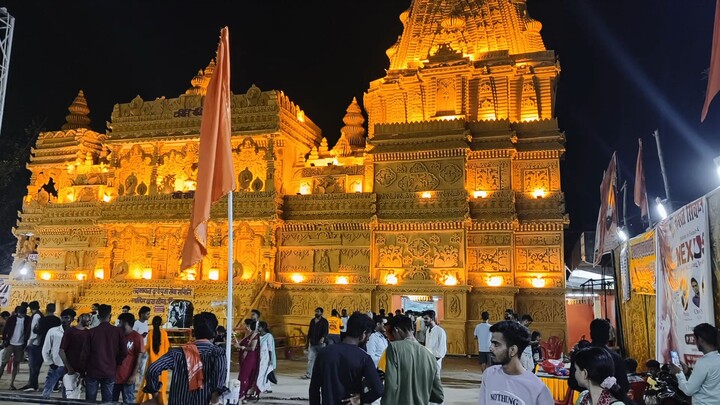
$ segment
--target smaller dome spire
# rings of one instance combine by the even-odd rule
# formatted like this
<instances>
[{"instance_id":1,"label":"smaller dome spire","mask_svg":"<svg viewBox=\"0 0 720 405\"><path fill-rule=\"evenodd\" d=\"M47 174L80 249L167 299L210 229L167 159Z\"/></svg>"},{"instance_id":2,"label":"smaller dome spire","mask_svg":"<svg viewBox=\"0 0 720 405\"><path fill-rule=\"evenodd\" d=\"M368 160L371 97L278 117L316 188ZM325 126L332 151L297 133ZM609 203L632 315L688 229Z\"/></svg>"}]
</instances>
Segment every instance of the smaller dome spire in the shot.
<instances>
[{"instance_id":1,"label":"smaller dome spire","mask_svg":"<svg viewBox=\"0 0 720 405\"><path fill-rule=\"evenodd\" d=\"M203 82L204 78L203 77L203 71L199 70L197 75L191 80L192 87L187 90L185 94L190 95L204 95Z\"/></svg>"},{"instance_id":2,"label":"smaller dome spire","mask_svg":"<svg viewBox=\"0 0 720 405\"><path fill-rule=\"evenodd\" d=\"M345 135L350 145L364 147L366 131L363 125L365 123L365 119L362 114L362 111L355 97L354 98L346 110L346 114L343 119L345 125L341 129L341 134Z\"/></svg>"},{"instance_id":3,"label":"smaller dome spire","mask_svg":"<svg viewBox=\"0 0 720 405\"><path fill-rule=\"evenodd\" d=\"M88 115L90 112L83 90L81 89L68 109L70 114L66 116L66 122L60 129L65 130L84 128L90 128L91 121Z\"/></svg>"},{"instance_id":4,"label":"smaller dome spire","mask_svg":"<svg viewBox=\"0 0 720 405\"><path fill-rule=\"evenodd\" d=\"M344 133L341 133L341 136L330 153L336 157L346 157L352 155L352 150L351 146L346 137Z\"/></svg>"},{"instance_id":5,"label":"smaller dome spire","mask_svg":"<svg viewBox=\"0 0 720 405\"><path fill-rule=\"evenodd\" d=\"M215 60L211 59L210 63L208 65L204 70L202 69L199 70L197 75L195 75L191 81L192 87L185 92L186 95L199 95L203 96L206 95L208 85L209 85L211 77L213 76L216 65Z\"/></svg>"},{"instance_id":6,"label":"smaller dome spire","mask_svg":"<svg viewBox=\"0 0 720 405\"><path fill-rule=\"evenodd\" d=\"M205 69L205 77L207 77L209 81L215 71L215 59L210 59L210 63L208 63L208 65Z\"/></svg>"}]
</instances>

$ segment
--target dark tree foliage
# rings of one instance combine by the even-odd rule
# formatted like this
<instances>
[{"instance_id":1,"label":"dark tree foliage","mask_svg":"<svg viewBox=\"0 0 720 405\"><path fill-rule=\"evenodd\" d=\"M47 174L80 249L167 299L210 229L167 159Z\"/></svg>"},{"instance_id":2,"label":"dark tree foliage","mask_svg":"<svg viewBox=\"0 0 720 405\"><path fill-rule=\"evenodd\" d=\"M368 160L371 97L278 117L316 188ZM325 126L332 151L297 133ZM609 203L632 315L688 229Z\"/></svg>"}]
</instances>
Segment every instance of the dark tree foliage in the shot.
<instances>
[{"instance_id":1,"label":"dark tree foliage","mask_svg":"<svg viewBox=\"0 0 720 405\"><path fill-rule=\"evenodd\" d=\"M17 225L18 211L22 209L22 202L26 193L31 173L26 169L26 165L29 161L31 148L35 143L40 132L44 132L46 119L34 118L25 129L23 135L12 137L8 136L0 138L0 273L9 273L13 260L12 255L15 251L17 240L11 229Z\"/></svg>"}]
</instances>

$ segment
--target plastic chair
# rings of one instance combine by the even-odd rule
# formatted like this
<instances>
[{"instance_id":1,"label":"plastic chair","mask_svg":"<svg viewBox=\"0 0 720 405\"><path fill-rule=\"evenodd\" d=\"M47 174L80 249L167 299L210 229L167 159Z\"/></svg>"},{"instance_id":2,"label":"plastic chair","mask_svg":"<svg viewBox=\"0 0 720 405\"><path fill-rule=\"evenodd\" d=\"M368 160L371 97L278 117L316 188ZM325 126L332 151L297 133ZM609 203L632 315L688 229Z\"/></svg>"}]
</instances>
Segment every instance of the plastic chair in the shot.
<instances>
[{"instance_id":1,"label":"plastic chair","mask_svg":"<svg viewBox=\"0 0 720 405\"><path fill-rule=\"evenodd\" d=\"M560 338L556 336L552 336L545 342L541 342L541 347L544 348L548 359L560 359L562 355L562 351L564 342Z\"/></svg>"},{"instance_id":2,"label":"plastic chair","mask_svg":"<svg viewBox=\"0 0 720 405\"><path fill-rule=\"evenodd\" d=\"M628 397L636 403L640 405L644 405L644 394L648 384L646 381L638 381L636 382L630 383L630 388L628 393Z\"/></svg>"}]
</instances>

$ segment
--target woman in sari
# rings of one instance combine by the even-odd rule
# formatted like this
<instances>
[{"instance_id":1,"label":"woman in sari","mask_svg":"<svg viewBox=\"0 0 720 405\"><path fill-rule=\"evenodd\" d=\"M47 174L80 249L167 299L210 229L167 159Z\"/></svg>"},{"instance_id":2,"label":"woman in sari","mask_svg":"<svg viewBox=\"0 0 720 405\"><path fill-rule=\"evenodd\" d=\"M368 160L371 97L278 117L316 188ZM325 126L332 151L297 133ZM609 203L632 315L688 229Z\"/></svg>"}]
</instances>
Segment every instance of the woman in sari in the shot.
<instances>
[{"instance_id":1,"label":"woman in sari","mask_svg":"<svg viewBox=\"0 0 720 405\"><path fill-rule=\"evenodd\" d=\"M155 316L152 320L152 327L147 335L146 346L146 350L148 354L147 368L170 350L170 344L167 332L161 328L162 320L161 316ZM167 394L168 382L168 372L166 371L161 374L160 380L162 384L162 388L157 397L157 404L164 405L168 402ZM142 403L151 397L141 389L136 402Z\"/></svg>"},{"instance_id":2,"label":"woman in sari","mask_svg":"<svg viewBox=\"0 0 720 405\"><path fill-rule=\"evenodd\" d=\"M259 401L259 391L257 386L257 382L259 370L260 346L260 337L256 330L256 321L251 319L247 319L244 321L246 329L246 335L244 339L238 343L236 341L235 346L239 351L239 355L240 371L238 379L241 385L240 390L240 397L245 399L241 403L246 403L251 400L255 402Z\"/></svg>"},{"instance_id":3,"label":"woman in sari","mask_svg":"<svg viewBox=\"0 0 720 405\"><path fill-rule=\"evenodd\" d=\"M273 335L269 332L267 323L263 321L260 321L257 329L260 336L260 353L259 372L257 382L257 386L260 393L272 393L272 387L268 378L269 374L276 369L276 363L275 344Z\"/></svg>"}]
</instances>

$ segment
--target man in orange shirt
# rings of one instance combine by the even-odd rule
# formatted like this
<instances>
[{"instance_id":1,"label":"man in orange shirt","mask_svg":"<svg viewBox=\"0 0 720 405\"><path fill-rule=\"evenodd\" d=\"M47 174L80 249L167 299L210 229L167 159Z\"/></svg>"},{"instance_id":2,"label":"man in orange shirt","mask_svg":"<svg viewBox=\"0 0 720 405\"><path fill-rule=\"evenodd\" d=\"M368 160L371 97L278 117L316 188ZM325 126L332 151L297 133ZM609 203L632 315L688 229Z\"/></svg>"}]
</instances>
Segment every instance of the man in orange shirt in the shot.
<instances>
[{"instance_id":1,"label":"man in orange shirt","mask_svg":"<svg viewBox=\"0 0 720 405\"><path fill-rule=\"evenodd\" d=\"M328 339L334 344L340 343L340 335L343 324L338 312L335 308L331 312L331 317L328 319L329 323L329 328Z\"/></svg>"}]
</instances>

